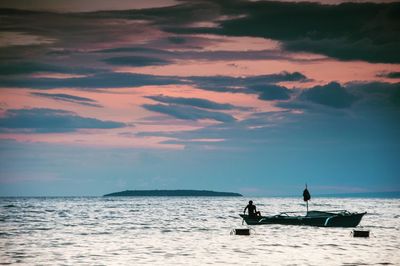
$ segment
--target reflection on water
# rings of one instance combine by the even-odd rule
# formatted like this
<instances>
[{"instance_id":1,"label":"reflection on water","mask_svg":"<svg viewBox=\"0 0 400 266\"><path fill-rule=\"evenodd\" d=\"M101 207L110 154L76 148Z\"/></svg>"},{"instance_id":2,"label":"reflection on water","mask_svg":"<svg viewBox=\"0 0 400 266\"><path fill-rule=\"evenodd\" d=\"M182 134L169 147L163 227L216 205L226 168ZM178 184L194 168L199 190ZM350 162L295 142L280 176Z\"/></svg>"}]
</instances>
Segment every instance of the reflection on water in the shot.
<instances>
[{"instance_id":1,"label":"reflection on water","mask_svg":"<svg viewBox=\"0 0 400 266\"><path fill-rule=\"evenodd\" d=\"M360 225L372 231L371 238L351 238L349 228L322 228L299 226L265 225L252 227L256 232L250 236L238 236L230 235L231 229L243 227L239 215L248 202L248 198L162 198L158 197L95 198L0 198L0 264L20 263L28 265L80 264L159 265L183 264L192 265L217 264L244 265L252 264L261 265L400 265L400 225L399 221L400 199L345 199L313 198L309 209L347 209L351 211L367 211ZM305 210L301 198L253 198L254 202L263 214L275 214L282 211Z\"/></svg>"}]
</instances>

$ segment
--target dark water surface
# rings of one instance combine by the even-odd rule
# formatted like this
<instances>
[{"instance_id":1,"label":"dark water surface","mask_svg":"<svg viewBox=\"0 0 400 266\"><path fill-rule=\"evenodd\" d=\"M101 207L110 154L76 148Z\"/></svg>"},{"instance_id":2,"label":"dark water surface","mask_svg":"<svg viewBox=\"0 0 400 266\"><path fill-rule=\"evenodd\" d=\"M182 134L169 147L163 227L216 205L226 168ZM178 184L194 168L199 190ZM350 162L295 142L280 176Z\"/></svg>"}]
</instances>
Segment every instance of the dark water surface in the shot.
<instances>
[{"instance_id":1,"label":"dark water surface","mask_svg":"<svg viewBox=\"0 0 400 266\"><path fill-rule=\"evenodd\" d=\"M354 238L350 236L351 228L322 228L299 226L265 225L252 227L255 233L250 236L238 236L230 235L230 229L244 227L238 213L242 212L248 200L247 198L215 198L139 197L113 198L91 197L61 198L0 198L0 264L47 265L201 265L209 264L253 265L400 265L400 199L313 198L310 208L316 210L345 209L350 211L367 212L360 225L372 231L371 238ZM254 202L263 214L275 214L281 211L305 210L300 198L253 198Z\"/></svg>"}]
</instances>

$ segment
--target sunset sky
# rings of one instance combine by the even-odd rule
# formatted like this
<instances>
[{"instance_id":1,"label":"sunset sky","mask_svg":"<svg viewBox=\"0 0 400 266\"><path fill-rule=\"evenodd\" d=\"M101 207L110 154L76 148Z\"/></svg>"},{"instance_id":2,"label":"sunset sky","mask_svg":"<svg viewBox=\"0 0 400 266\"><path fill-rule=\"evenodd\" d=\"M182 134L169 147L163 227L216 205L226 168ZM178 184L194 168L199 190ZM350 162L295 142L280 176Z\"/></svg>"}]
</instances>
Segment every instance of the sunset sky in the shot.
<instances>
[{"instance_id":1,"label":"sunset sky","mask_svg":"<svg viewBox=\"0 0 400 266\"><path fill-rule=\"evenodd\" d=\"M312 193L333 193L391 191L400 190L400 3L391 1L354 1L350 4L345 1L194 1L162 0L158 1L20 0L2 0L0 4L0 196L64 196L97 195L128 189L201 189L238 192L249 196L300 195L306 182Z\"/></svg>"}]
</instances>

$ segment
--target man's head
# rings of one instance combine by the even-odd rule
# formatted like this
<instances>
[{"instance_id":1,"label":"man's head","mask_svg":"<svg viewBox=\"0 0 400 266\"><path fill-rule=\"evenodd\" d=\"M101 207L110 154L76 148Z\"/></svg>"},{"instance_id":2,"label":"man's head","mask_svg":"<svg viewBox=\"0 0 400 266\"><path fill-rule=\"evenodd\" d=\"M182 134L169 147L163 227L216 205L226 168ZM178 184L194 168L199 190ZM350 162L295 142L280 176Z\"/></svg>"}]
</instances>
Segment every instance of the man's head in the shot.
<instances>
[{"instance_id":1,"label":"man's head","mask_svg":"<svg viewBox=\"0 0 400 266\"><path fill-rule=\"evenodd\" d=\"M252 205L253 203L253 201L251 199L249 202L249 205Z\"/></svg>"}]
</instances>

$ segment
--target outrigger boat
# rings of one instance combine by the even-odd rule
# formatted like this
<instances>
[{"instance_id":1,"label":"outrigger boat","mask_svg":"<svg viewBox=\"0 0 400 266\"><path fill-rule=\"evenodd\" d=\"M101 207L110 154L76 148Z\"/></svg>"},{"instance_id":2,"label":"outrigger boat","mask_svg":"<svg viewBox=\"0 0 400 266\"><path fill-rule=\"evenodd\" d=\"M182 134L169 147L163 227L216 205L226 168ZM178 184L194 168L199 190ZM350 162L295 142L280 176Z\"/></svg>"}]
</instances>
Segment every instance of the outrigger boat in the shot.
<instances>
[{"instance_id":1,"label":"outrigger boat","mask_svg":"<svg viewBox=\"0 0 400 266\"><path fill-rule=\"evenodd\" d=\"M252 216L241 214L240 215L243 219L248 225L274 224L291 225L303 225L325 227L356 227L360 222L362 218L367 212L359 213L352 213L345 210L338 210L334 211L309 211L304 215L294 215L300 212L283 212L276 215L270 216Z\"/></svg>"},{"instance_id":2,"label":"outrigger boat","mask_svg":"<svg viewBox=\"0 0 400 266\"><path fill-rule=\"evenodd\" d=\"M240 214L244 221L249 225L273 224L292 225L303 225L325 227L356 227L360 222L362 218L366 213L366 212L359 213L355 212L353 213L346 210L322 211L308 211L308 201L312 198L307 188L307 183L306 187L303 193L303 197L307 207L307 211L305 215L295 215L302 212L282 212L276 215L270 216L261 216L256 213L252 213L252 215Z\"/></svg>"}]
</instances>

